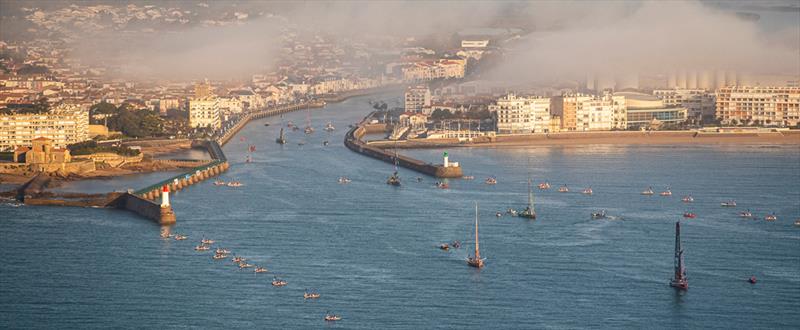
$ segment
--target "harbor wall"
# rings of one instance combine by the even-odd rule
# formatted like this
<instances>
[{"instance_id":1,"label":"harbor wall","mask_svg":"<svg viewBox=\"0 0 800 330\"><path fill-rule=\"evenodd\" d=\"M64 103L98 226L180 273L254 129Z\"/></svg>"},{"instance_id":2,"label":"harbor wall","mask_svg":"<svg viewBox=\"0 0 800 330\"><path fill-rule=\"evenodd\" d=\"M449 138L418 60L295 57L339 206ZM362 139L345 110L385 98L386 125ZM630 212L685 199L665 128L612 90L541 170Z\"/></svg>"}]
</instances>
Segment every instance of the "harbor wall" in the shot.
<instances>
[{"instance_id":1,"label":"harbor wall","mask_svg":"<svg viewBox=\"0 0 800 330\"><path fill-rule=\"evenodd\" d=\"M175 214L171 206L163 207L158 203L145 199L137 195L129 193L125 193L117 202L117 207L126 209L139 215L152 220L162 225L174 224L176 220Z\"/></svg>"},{"instance_id":2,"label":"harbor wall","mask_svg":"<svg viewBox=\"0 0 800 330\"><path fill-rule=\"evenodd\" d=\"M436 165L428 163L406 156L389 152L386 150L366 144L362 139L364 135L372 133L385 132L388 128L386 124L368 124L366 119L355 127L351 128L346 134L344 143L347 148L357 153L393 164L397 161L397 165L431 176L439 178L459 178L463 176L461 167L445 167L442 165ZM372 114L366 117L370 118Z\"/></svg>"}]
</instances>

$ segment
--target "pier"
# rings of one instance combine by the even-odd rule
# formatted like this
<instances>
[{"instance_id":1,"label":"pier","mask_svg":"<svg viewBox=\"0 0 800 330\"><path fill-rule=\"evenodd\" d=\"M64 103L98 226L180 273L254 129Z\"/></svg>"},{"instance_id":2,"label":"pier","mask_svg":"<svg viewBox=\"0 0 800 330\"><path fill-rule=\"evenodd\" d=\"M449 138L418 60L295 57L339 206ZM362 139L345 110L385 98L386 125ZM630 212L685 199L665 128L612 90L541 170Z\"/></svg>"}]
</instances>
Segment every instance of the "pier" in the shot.
<instances>
[{"instance_id":1,"label":"pier","mask_svg":"<svg viewBox=\"0 0 800 330\"><path fill-rule=\"evenodd\" d=\"M372 133L384 133L388 132L389 126L386 124L370 124L369 122L372 117L373 112L357 125L349 130L345 137L344 143L347 148L357 153L393 164L397 163L397 165L420 173L439 178L461 178L463 174L461 167L456 163L449 163L447 159L441 164L433 164L424 162L411 157L406 156L389 152L385 149L369 145L361 139L364 135Z\"/></svg>"}]
</instances>

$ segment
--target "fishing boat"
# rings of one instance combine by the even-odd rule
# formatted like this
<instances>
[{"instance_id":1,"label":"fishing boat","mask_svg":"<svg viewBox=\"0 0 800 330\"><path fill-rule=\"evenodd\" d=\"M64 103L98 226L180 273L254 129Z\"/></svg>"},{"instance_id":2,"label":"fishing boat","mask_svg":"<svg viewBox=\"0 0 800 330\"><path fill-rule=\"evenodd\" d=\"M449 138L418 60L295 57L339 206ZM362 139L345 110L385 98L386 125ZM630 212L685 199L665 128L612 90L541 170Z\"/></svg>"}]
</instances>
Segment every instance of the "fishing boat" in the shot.
<instances>
[{"instance_id":1,"label":"fishing boat","mask_svg":"<svg viewBox=\"0 0 800 330\"><path fill-rule=\"evenodd\" d=\"M226 249L218 248L215 251L215 253L220 254L230 254L230 250Z\"/></svg>"},{"instance_id":2,"label":"fishing boat","mask_svg":"<svg viewBox=\"0 0 800 330\"><path fill-rule=\"evenodd\" d=\"M247 263L241 262L243 263L239 263L238 265L240 269L251 268L255 267L253 266L255 265Z\"/></svg>"},{"instance_id":3,"label":"fishing boat","mask_svg":"<svg viewBox=\"0 0 800 330\"><path fill-rule=\"evenodd\" d=\"M227 184L223 181L218 179L216 180L215 180L213 184L216 186L222 186Z\"/></svg>"},{"instance_id":4,"label":"fishing boat","mask_svg":"<svg viewBox=\"0 0 800 330\"><path fill-rule=\"evenodd\" d=\"M224 254L215 254L216 255L212 256L212 259L217 260L225 259L228 256Z\"/></svg>"},{"instance_id":5,"label":"fishing boat","mask_svg":"<svg viewBox=\"0 0 800 330\"><path fill-rule=\"evenodd\" d=\"M226 186L231 187L240 187L244 185L241 182L237 181L232 181L226 184L228 185Z\"/></svg>"},{"instance_id":6,"label":"fishing boat","mask_svg":"<svg viewBox=\"0 0 800 330\"><path fill-rule=\"evenodd\" d=\"M536 214L534 206L534 197L533 192L531 188L531 181L532 180L528 179L528 204L526 208L522 211L517 213L519 217L521 217L531 219L536 219Z\"/></svg>"},{"instance_id":7,"label":"fishing boat","mask_svg":"<svg viewBox=\"0 0 800 330\"><path fill-rule=\"evenodd\" d=\"M325 127L324 129L329 132L331 132L335 130L335 128L332 123L333 122L328 122Z\"/></svg>"},{"instance_id":8,"label":"fishing boat","mask_svg":"<svg viewBox=\"0 0 800 330\"><path fill-rule=\"evenodd\" d=\"M476 201L475 206L475 248L474 255L466 259L468 265L476 268L480 268L484 267L484 263L485 259L480 257L479 245L478 224L478 204Z\"/></svg>"},{"instance_id":9,"label":"fishing boat","mask_svg":"<svg viewBox=\"0 0 800 330\"><path fill-rule=\"evenodd\" d=\"M659 193L660 196L672 196L672 193L670 187L666 187L668 188L666 190Z\"/></svg>"},{"instance_id":10,"label":"fishing boat","mask_svg":"<svg viewBox=\"0 0 800 330\"><path fill-rule=\"evenodd\" d=\"M736 200L731 200L723 202L721 204L722 207L736 207L737 205L735 201Z\"/></svg>"},{"instance_id":11,"label":"fishing boat","mask_svg":"<svg viewBox=\"0 0 800 330\"><path fill-rule=\"evenodd\" d=\"M495 177L488 177L485 181L486 184L490 185L494 185L498 182L497 181Z\"/></svg>"},{"instance_id":12,"label":"fishing boat","mask_svg":"<svg viewBox=\"0 0 800 330\"><path fill-rule=\"evenodd\" d=\"M752 213L748 210L744 211L739 212L739 217L746 218L751 218L753 217Z\"/></svg>"},{"instance_id":13,"label":"fishing boat","mask_svg":"<svg viewBox=\"0 0 800 330\"><path fill-rule=\"evenodd\" d=\"M594 219L603 219L607 218L606 211L607 210L602 210L600 211L591 213L591 218Z\"/></svg>"},{"instance_id":14,"label":"fishing boat","mask_svg":"<svg viewBox=\"0 0 800 330\"><path fill-rule=\"evenodd\" d=\"M697 215L695 213L691 212L684 212L683 217L686 218L692 218L692 219L697 217Z\"/></svg>"},{"instance_id":15,"label":"fishing boat","mask_svg":"<svg viewBox=\"0 0 800 330\"><path fill-rule=\"evenodd\" d=\"M176 234L174 237L174 239L179 241L181 240L185 240L189 237L185 235L180 235Z\"/></svg>"},{"instance_id":16,"label":"fishing boat","mask_svg":"<svg viewBox=\"0 0 800 330\"><path fill-rule=\"evenodd\" d=\"M339 321L343 318L339 315L331 314L330 313L326 313L325 317L324 315L324 320L327 321Z\"/></svg>"},{"instance_id":17,"label":"fishing boat","mask_svg":"<svg viewBox=\"0 0 800 330\"><path fill-rule=\"evenodd\" d=\"M343 176L338 178L338 183L341 184L347 184L351 182L351 179Z\"/></svg>"},{"instance_id":18,"label":"fishing boat","mask_svg":"<svg viewBox=\"0 0 800 330\"><path fill-rule=\"evenodd\" d=\"M451 243L451 246L454 248L460 248L461 246L461 242L457 240Z\"/></svg>"},{"instance_id":19,"label":"fishing boat","mask_svg":"<svg viewBox=\"0 0 800 330\"><path fill-rule=\"evenodd\" d=\"M445 243L443 243L439 245L439 247L440 249L445 251L449 251L450 247L449 244Z\"/></svg>"},{"instance_id":20,"label":"fishing boat","mask_svg":"<svg viewBox=\"0 0 800 330\"><path fill-rule=\"evenodd\" d=\"M317 292L312 290L313 291L306 290L306 292L304 292L304 299L316 299L320 298L321 295Z\"/></svg>"},{"instance_id":21,"label":"fishing boat","mask_svg":"<svg viewBox=\"0 0 800 330\"><path fill-rule=\"evenodd\" d=\"M682 198L682 202L686 203L690 203L694 201L693 197L691 195L687 195Z\"/></svg>"},{"instance_id":22,"label":"fishing boat","mask_svg":"<svg viewBox=\"0 0 800 330\"><path fill-rule=\"evenodd\" d=\"M686 269L685 269L683 252L684 252L681 246L680 233L680 223L679 220L676 224L675 253L674 260L674 276L670 282L670 286L683 290L688 290L688 279L686 275Z\"/></svg>"},{"instance_id":23,"label":"fishing boat","mask_svg":"<svg viewBox=\"0 0 800 330\"><path fill-rule=\"evenodd\" d=\"M751 276L748 280L748 282L752 284L756 284L757 282L757 280L755 276Z\"/></svg>"},{"instance_id":24,"label":"fishing boat","mask_svg":"<svg viewBox=\"0 0 800 330\"><path fill-rule=\"evenodd\" d=\"M210 250L210 247L206 245L201 245L203 244L199 245L194 248L196 252L197 251L206 251Z\"/></svg>"},{"instance_id":25,"label":"fishing boat","mask_svg":"<svg viewBox=\"0 0 800 330\"><path fill-rule=\"evenodd\" d=\"M201 238L201 243L204 244L208 245L210 244L214 244L215 242L214 240L203 238L202 240Z\"/></svg>"},{"instance_id":26,"label":"fishing boat","mask_svg":"<svg viewBox=\"0 0 800 330\"><path fill-rule=\"evenodd\" d=\"M463 176L462 179L465 180L474 180L475 178L476 177L469 175L471 176Z\"/></svg>"},{"instance_id":27,"label":"fishing boat","mask_svg":"<svg viewBox=\"0 0 800 330\"><path fill-rule=\"evenodd\" d=\"M232 259L233 262L236 263L240 263L245 261L246 259L242 257L236 256L235 255Z\"/></svg>"},{"instance_id":28,"label":"fishing boat","mask_svg":"<svg viewBox=\"0 0 800 330\"><path fill-rule=\"evenodd\" d=\"M771 214L766 215L764 219L767 221L776 221L777 219L777 215L776 217L775 213L771 213Z\"/></svg>"},{"instance_id":29,"label":"fishing boat","mask_svg":"<svg viewBox=\"0 0 800 330\"><path fill-rule=\"evenodd\" d=\"M285 286L288 284L285 280L280 279L276 277L275 277L272 282L272 286L280 287Z\"/></svg>"},{"instance_id":30,"label":"fishing boat","mask_svg":"<svg viewBox=\"0 0 800 330\"><path fill-rule=\"evenodd\" d=\"M641 195L654 195L654 190L653 192L652 187L648 187L647 189L641 192Z\"/></svg>"},{"instance_id":31,"label":"fishing boat","mask_svg":"<svg viewBox=\"0 0 800 330\"><path fill-rule=\"evenodd\" d=\"M551 186L548 182L538 183L538 189L542 190L546 190L551 188Z\"/></svg>"},{"instance_id":32,"label":"fishing boat","mask_svg":"<svg viewBox=\"0 0 800 330\"><path fill-rule=\"evenodd\" d=\"M449 184L446 182L437 182L436 184L437 188L442 189L449 189Z\"/></svg>"},{"instance_id":33,"label":"fishing boat","mask_svg":"<svg viewBox=\"0 0 800 330\"><path fill-rule=\"evenodd\" d=\"M582 194L587 195L592 195L593 193L593 191L591 187L589 187L585 188L582 192Z\"/></svg>"},{"instance_id":34,"label":"fishing boat","mask_svg":"<svg viewBox=\"0 0 800 330\"><path fill-rule=\"evenodd\" d=\"M267 268L263 267L256 267L254 270L255 273L264 273L268 271Z\"/></svg>"},{"instance_id":35,"label":"fishing boat","mask_svg":"<svg viewBox=\"0 0 800 330\"><path fill-rule=\"evenodd\" d=\"M567 185L562 185L564 186L559 187L558 192L562 193L566 193L569 192L569 187L568 189Z\"/></svg>"},{"instance_id":36,"label":"fishing boat","mask_svg":"<svg viewBox=\"0 0 800 330\"><path fill-rule=\"evenodd\" d=\"M281 144L286 144L287 142L284 136L284 130L285 129L281 128L279 136L276 140L276 143Z\"/></svg>"}]
</instances>

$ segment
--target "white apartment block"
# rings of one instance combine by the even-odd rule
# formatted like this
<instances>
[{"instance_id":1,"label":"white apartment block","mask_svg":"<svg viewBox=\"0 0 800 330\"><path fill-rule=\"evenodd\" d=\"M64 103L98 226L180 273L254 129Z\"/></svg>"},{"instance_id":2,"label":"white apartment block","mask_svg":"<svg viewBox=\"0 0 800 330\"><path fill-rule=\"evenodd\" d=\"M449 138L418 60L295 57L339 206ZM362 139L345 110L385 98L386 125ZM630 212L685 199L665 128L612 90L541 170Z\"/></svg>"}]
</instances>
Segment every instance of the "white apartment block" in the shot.
<instances>
[{"instance_id":1,"label":"white apartment block","mask_svg":"<svg viewBox=\"0 0 800 330\"><path fill-rule=\"evenodd\" d=\"M767 126L796 126L800 121L800 87L763 87L731 86L718 89L716 93L716 117L724 124L751 124Z\"/></svg>"},{"instance_id":2,"label":"white apartment block","mask_svg":"<svg viewBox=\"0 0 800 330\"><path fill-rule=\"evenodd\" d=\"M682 107L687 108L689 117L700 119L704 117L714 117L716 110L716 97L714 93L704 89L690 89L677 88L673 89L654 90L653 95L661 99L666 107Z\"/></svg>"},{"instance_id":3,"label":"white apartment block","mask_svg":"<svg viewBox=\"0 0 800 330\"><path fill-rule=\"evenodd\" d=\"M489 111L495 112L497 123L497 133L504 134L544 133L549 131L550 121L550 99L542 97L519 97L514 94L509 94L497 100L495 104L489 106Z\"/></svg>"},{"instance_id":4,"label":"white apartment block","mask_svg":"<svg viewBox=\"0 0 800 330\"><path fill-rule=\"evenodd\" d=\"M411 112L415 113L422 112L426 109L429 109L431 105L431 93L430 89L426 86L415 86L407 88L405 95L404 102L405 112Z\"/></svg>"},{"instance_id":5,"label":"white apartment block","mask_svg":"<svg viewBox=\"0 0 800 330\"><path fill-rule=\"evenodd\" d=\"M210 96L212 97L196 98L192 98L189 103L189 124L190 128L207 127L217 130L221 127L221 120L219 102L216 97Z\"/></svg>"},{"instance_id":6,"label":"white apartment block","mask_svg":"<svg viewBox=\"0 0 800 330\"><path fill-rule=\"evenodd\" d=\"M409 66L402 69L403 73L403 80L410 82L428 81L436 79L459 78L464 77L465 73L466 60L460 59L442 59L444 60L415 62Z\"/></svg>"},{"instance_id":7,"label":"white apartment block","mask_svg":"<svg viewBox=\"0 0 800 330\"><path fill-rule=\"evenodd\" d=\"M85 141L89 139L88 127L89 123L89 111L76 105L70 104L62 104L53 107L48 113L38 114L0 114L0 150L9 151L25 146L30 147L33 139L41 137L52 139L54 147L63 148L70 144Z\"/></svg>"},{"instance_id":8,"label":"white apartment block","mask_svg":"<svg viewBox=\"0 0 800 330\"><path fill-rule=\"evenodd\" d=\"M573 131L605 131L615 129L619 129L623 130L627 128L627 110L624 96L615 96L609 93L602 96L579 94L563 95L563 108L562 121L563 119L562 129Z\"/></svg>"}]
</instances>

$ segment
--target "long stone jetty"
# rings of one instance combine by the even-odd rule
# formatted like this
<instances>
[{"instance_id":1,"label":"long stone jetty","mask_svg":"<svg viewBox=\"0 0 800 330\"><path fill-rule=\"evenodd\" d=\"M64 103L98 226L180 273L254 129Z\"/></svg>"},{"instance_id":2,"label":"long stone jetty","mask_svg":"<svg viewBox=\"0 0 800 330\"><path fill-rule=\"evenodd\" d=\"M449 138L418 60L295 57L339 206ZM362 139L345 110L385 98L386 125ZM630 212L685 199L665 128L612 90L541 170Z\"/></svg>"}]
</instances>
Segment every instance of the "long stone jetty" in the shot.
<instances>
[{"instance_id":1,"label":"long stone jetty","mask_svg":"<svg viewBox=\"0 0 800 330\"><path fill-rule=\"evenodd\" d=\"M349 130L345 137L344 143L347 148L354 152L400 166L428 175L440 178L461 178L463 174L461 167L456 163L451 163L445 158L444 164L434 164L428 163L406 156L389 152L385 149L380 148L369 145L362 140L364 135L372 133L384 133L388 131L388 125L384 124L370 124L369 122L373 115L373 112L357 125Z\"/></svg>"}]
</instances>

